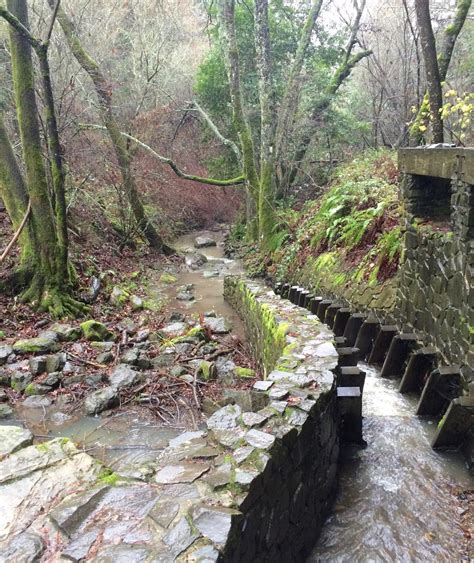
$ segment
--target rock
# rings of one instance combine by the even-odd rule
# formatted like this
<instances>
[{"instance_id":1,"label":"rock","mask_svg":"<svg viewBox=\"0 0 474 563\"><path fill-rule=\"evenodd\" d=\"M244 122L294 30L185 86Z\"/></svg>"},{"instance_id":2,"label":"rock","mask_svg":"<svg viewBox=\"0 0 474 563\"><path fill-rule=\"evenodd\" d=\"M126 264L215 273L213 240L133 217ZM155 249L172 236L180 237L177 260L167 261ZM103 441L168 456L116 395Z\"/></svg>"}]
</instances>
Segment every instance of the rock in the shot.
<instances>
[{"instance_id":1,"label":"rock","mask_svg":"<svg viewBox=\"0 0 474 563\"><path fill-rule=\"evenodd\" d=\"M177 277L168 272L163 272L159 278L159 282L162 283L170 285L176 282L177 281Z\"/></svg>"},{"instance_id":2,"label":"rock","mask_svg":"<svg viewBox=\"0 0 474 563\"><path fill-rule=\"evenodd\" d=\"M273 381L264 380L266 381L256 381L252 388L258 391L267 391L274 385Z\"/></svg>"},{"instance_id":3,"label":"rock","mask_svg":"<svg viewBox=\"0 0 474 563\"><path fill-rule=\"evenodd\" d=\"M29 367L31 374L35 376L40 374L46 371L46 357L44 356L37 356L29 359Z\"/></svg>"},{"instance_id":4,"label":"rock","mask_svg":"<svg viewBox=\"0 0 474 563\"><path fill-rule=\"evenodd\" d=\"M14 536L8 541L0 545L1 561L5 562L26 563L33 563L39 561L44 551L45 547L42 538L31 532L24 532Z\"/></svg>"},{"instance_id":5,"label":"rock","mask_svg":"<svg viewBox=\"0 0 474 563\"><path fill-rule=\"evenodd\" d=\"M99 354L96 359L97 363L102 364L107 364L113 362L113 361L115 357L113 353L109 352L104 352L100 354Z\"/></svg>"},{"instance_id":6,"label":"rock","mask_svg":"<svg viewBox=\"0 0 474 563\"><path fill-rule=\"evenodd\" d=\"M216 563L219 559L220 554L214 546L210 545L205 545L207 546L200 547L191 553L190 554L190 560L194 563Z\"/></svg>"},{"instance_id":7,"label":"rock","mask_svg":"<svg viewBox=\"0 0 474 563\"><path fill-rule=\"evenodd\" d=\"M256 426L260 426L269 418L261 414L252 412L244 412L242 415L242 420L245 425L251 427Z\"/></svg>"},{"instance_id":8,"label":"rock","mask_svg":"<svg viewBox=\"0 0 474 563\"><path fill-rule=\"evenodd\" d=\"M165 336L169 338L173 338L182 334L187 330L188 326L185 322L176 322L169 325L167 325L160 330Z\"/></svg>"},{"instance_id":9,"label":"rock","mask_svg":"<svg viewBox=\"0 0 474 563\"><path fill-rule=\"evenodd\" d=\"M66 355L63 353L52 355L46 357L46 370L48 373L52 373L61 371L64 366L66 362Z\"/></svg>"},{"instance_id":10,"label":"rock","mask_svg":"<svg viewBox=\"0 0 474 563\"><path fill-rule=\"evenodd\" d=\"M10 372L9 372L4 369L0 368L0 385L5 386L10 386L11 382L11 376Z\"/></svg>"},{"instance_id":11,"label":"rock","mask_svg":"<svg viewBox=\"0 0 474 563\"><path fill-rule=\"evenodd\" d=\"M118 391L125 388L129 388L134 386L141 382L143 379L142 375L128 366L124 364L119 364L114 370L109 378L111 387Z\"/></svg>"},{"instance_id":12,"label":"rock","mask_svg":"<svg viewBox=\"0 0 474 563\"><path fill-rule=\"evenodd\" d=\"M0 403L5 402L7 402L9 399L8 395L5 390L1 389L0 390Z\"/></svg>"},{"instance_id":13,"label":"rock","mask_svg":"<svg viewBox=\"0 0 474 563\"><path fill-rule=\"evenodd\" d=\"M255 371L252 369L235 366L234 371L235 375L240 378L254 378L256 375Z\"/></svg>"},{"instance_id":14,"label":"rock","mask_svg":"<svg viewBox=\"0 0 474 563\"><path fill-rule=\"evenodd\" d=\"M36 396L45 395L51 391L52 390L50 386L32 382L26 387L25 391L25 395L30 397L31 396Z\"/></svg>"},{"instance_id":15,"label":"rock","mask_svg":"<svg viewBox=\"0 0 474 563\"><path fill-rule=\"evenodd\" d=\"M120 323L117 326L120 331L125 331L128 333L127 334L131 335L135 334L137 330L137 326L135 322L132 318L126 317L122 319L121 319Z\"/></svg>"},{"instance_id":16,"label":"rock","mask_svg":"<svg viewBox=\"0 0 474 563\"><path fill-rule=\"evenodd\" d=\"M208 342L210 343L206 343L203 347L202 345L201 350L200 348L202 354L206 355L211 354L217 350L217 346L215 343L211 342Z\"/></svg>"},{"instance_id":17,"label":"rock","mask_svg":"<svg viewBox=\"0 0 474 563\"><path fill-rule=\"evenodd\" d=\"M104 324L94 320L90 320L83 322L80 326L85 338L90 341L98 341L102 342L114 340L114 335Z\"/></svg>"},{"instance_id":18,"label":"rock","mask_svg":"<svg viewBox=\"0 0 474 563\"><path fill-rule=\"evenodd\" d=\"M36 338L26 339L22 339L15 342L12 349L18 354L37 353L44 353L51 352L57 349L58 336L54 333L44 333Z\"/></svg>"},{"instance_id":19,"label":"rock","mask_svg":"<svg viewBox=\"0 0 474 563\"><path fill-rule=\"evenodd\" d=\"M145 309L144 308L144 302L142 298L138 296L134 295L132 295L129 300L133 311L137 311Z\"/></svg>"},{"instance_id":20,"label":"rock","mask_svg":"<svg viewBox=\"0 0 474 563\"><path fill-rule=\"evenodd\" d=\"M180 377L183 375L187 374L189 372L182 366L181 366L177 365L179 366L174 366L170 371L170 375L172 375L174 377Z\"/></svg>"},{"instance_id":21,"label":"rock","mask_svg":"<svg viewBox=\"0 0 474 563\"><path fill-rule=\"evenodd\" d=\"M225 383L231 384L234 380L234 372L236 365L233 361L224 357L219 357L215 363L217 378Z\"/></svg>"},{"instance_id":22,"label":"rock","mask_svg":"<svg viewBox=\"0 0 474 563\"><path fill-rule=\"evenodd\" d=\"M183 462L181 465L167 465L158 471L154 479L156 483L161 484L191 483L201 476L209 470L209 465L207 464Z\"/></svg>"},{"instance_id":23,"label":"rock","mask_svg":"<svg viewBox=\"0 0 474 563\"><path fill-rule=\"evenodd\" d=\"M172 554L175 558L184 551L196 540L198 536L191 528L186 518L182 517L179 521L163 538L164 543L169 547Z\"/></svg>"},{"instance_id":24,"label":"rock","mask_svg":"<svg viewBox=\"0 0 474 563\"><path fill-rule=\"evenodd\" d=\"M207 262L208 260L206 256L200 253L190 253L192 254L187 254L185 257L185 261L186 265L192 269L197 269Z\"/></svg>"},{"instance_id":25,"label":"rock","mask_svg":"<svg viewBox=\"0 0 474 563\"><path fill-rule=\"evenodd\" d=\"M204 320L204 326L208 329L213 333L220 334L226 334L230 332L231 328L230 323L223 317L205 317Z\"/></svg>"},{"instance_id":26,"label":"rock","mask_svg":"<svg viewBox=\"0 0 474 563\"><path fill-rule=\"evenodd\" d=\"M273 445L275 441L275 437L272 435L258 430L252 429L247 432L245 436L245 441L250 445L256 448L263 449L269 449Z\"/></svg>"},{"instance_id":27,"label":"rock","mask_svg":"<svg viewBox=\"0 0 474 563\"><path fill-rule=\"evenodd\" d=\"M195 344L184 342L180 342L175 345L175 350L177 354L184 356L190 355L194 349L195 345Z\"/></svg>"},{"instance_id":28,"label":"rock","mask_svg":"<svg viewBox=\"0 0 474 563\"><path fill-rule=\"evenodd\" d=\"M112 387L105 387L105 388L92 392L85 398L84 407L86 414L93 415L97 414L103 411L118 405L119 401L117 390Z\"/></svg>"},{"instance_id":29,"label":"rock","mask_svg":"<svg viewBox=\"0 0 474 563\"><path fill-rule=\"evenodd\" d=\"M33 379L31 373L16 371L11 374L11 386L15 391L20 392L24 391Z\"/></svg>"},{"instance_id":30,"label":"rock","mask_svg":"<svg viewBox=\"0 0 474 563\"><path fill-rule=\"evenodd\" d=\"M185 321L185 315L182 313L178 311L173 311L170 316L170 320L171 322L175 322L177 321L181 322Z\"/></svg>"},{"instance_id":31,"label":"rock","mask_svg":"<svg viewBox=\"0 0 474 563\"><path fill-rule=\"evenodd\" d=\"M215 543L223 545L226 541L232 525L232 519L242 513L229 508L201 505L197 505L192 511L193 524L203 535Z\"/></svg>"},{"instance_id":32,"label":"rock","mask_svg":"<svg viewBox=\"0 0 474 563\"><path fill-rule=\"evenodd\" d=\"M13 353L13 349L11 346L7 345L0 345L0 365L2 365L6 363L8 359L9 356Z\"/></svg>"},{"instance_id":33,"label":"rock","mask_svg":"<svg viewBox=\"0 0 474 563\"><path fill-rule=\"evenodd\" d=\"M15 452L20 449L32 444L33 438L33 434L28 430L18 426L0 426L0 459Z\"/></svg>"},{"instance_id":34,"label":"rock","mask_svg":"<svg viewBox=\"0 0 474 563\"><path fill-rule=\"evenodd\" d=\"M31 395L24 400L22 404L23 408L46 408L51 406L52 402L50 398L40 395Z\"/></svg>"},{"instance_id":35,"label":"rock","mask_svg":"<svg viewBox=\"0 0 474 563\"><path fill-rule=\"evenodd\" d=\"M267 395L250 390L244 389L237 389L229 388L224 390L224 397L239 406L241 410L246 412L259 410L267 405L269 401L269 399Z\"/></svg>"},{"instance_id":36,"label":"rock","mask_svg":"<svg viewBox=\"0 0 474 563\"><path fill-rule=\"evenodd\" d=\"M195 238L194 243L194 247L198 249L203 248L211 247L215 247L217 244L215 240L208 236L199 236Z\"/></svg>"},{"instance_id":37,"label":"rock","mask_svg":"<svg viewBox=\"0 0 474 563\"><path fill-rule=\"evenodd\" d=\"M119 306L124 304L127 300L129 296L128 292L117 286L114 286L111 293L110 298L110 302L114 305Z\"/></svg>"},{"instance_id":38,"label":"rock","mask_svg":"<svg viewBox=\"0 0 474 563\"><path fill-rule=\"evenodd\" d=\"M167 528L174 519L178 513L180 507L179 503L175 502L171 500L159 500L153 509L150 511L149 516L163 528Z\"/></svg>"},{"instance_id":39,"label":"rock","mask_svg":"<svg viewBox=\"0 0 474 563\"><path fill-rule=\"evenodd\" d=\"M99 341L95 342L91 342L91 346L92 348L106 352L110 352L113 350L114 346L114 342L102 342Z\"/></svg>"},{"instance_id":40,"label":"rock","mask_svg":"<svg viewBox=\"0 0 474 563\"><path fill-rule=\"evenodd\" d=\"M58 337L59 341L74 341L80 338L82 333L80 328L76 326L75 327L68 324L63 324L57 323L50 327L51 331L56 333Z\"/></svg>"},{"instance_id":41,"label":"rock","mask_svg":"<svg viewBox=\"0 0 474 563\"><path fill-rule=\"evenodd\" d=\"M207 381L211 380L216 378L216 372L214 363L205 360L201 360L199 368L198 374L202 380Z\"/></svg>"},{"instance_id":42,"label":"rock","mask_svg":"<svg viewBox=\"0 0 474 563\"><path fill-rule=\"evenodd\" d=\"M149 338L151 333L150 329L143 329L139 331L138 331L135 337L135 342L140 343L147 341Z\"/></svg>"},{"instance_id":43,"label":"rock","mask_svg":"<svg viewBox=\"0 0 474 563\"><path fill-rule=\"evenodd\" d=\"M193 295L191 293L187 292L179 292L176 297L177 300L182 301L192 301L195 299Z\"/></svg>"},{"instance_id":44,"label":"rock","mask_svg":"<svg viewBox=\"0 0 474 563\"><path fill-rule=\"evenodd\" d=\"M0 404L0 419L10 418L12 416L14 411L13 410L9 405L5 404Z\"/></svg>"},{"instance_id":45,"label":"rock","mask_svg":"<svg viewBox=\"0 0 474 563\"><path fill-rule=\"evenodd\" d=\"M136 348L133 348L128 350L123 354L122 355L120 361L125 364L134 365L138 362L139 357L140 353L140 350Z\"/></svg>"},{"instance_id":46,"label":"rock","mask_svg":"<svg viewBox=\"0 0 474 563\"><path fill-rule=\"evenodd\" d=\"M175 358L174 354L170 353L166 353L158 356L152 359L151 362L152 367L155 368L169 367L174 364Z\"/></svg>"},{"instance_id":47,"label":"rock","mask_svg":"<svg viewBox=\"0 0 474 563\"><path fill-rule=\"evenodd\" d=\"M210 429L215 430L215 429L220 430L232 429L238 426L238 419L242 412L239 406L235 405L227 405L214 413L206 422L207 427Z\"/></svg>"},{"instance_id":48,"label":"rock","mask_svg":"<svg viewBox=\"0 0 474 563\"><path fill-rule=\"evenodd\" d=\"M207 270L202 272L204 273L202 274L205 279L217 277L219 277L219 271L211 271Z\"/></svg>"}]
</instances>

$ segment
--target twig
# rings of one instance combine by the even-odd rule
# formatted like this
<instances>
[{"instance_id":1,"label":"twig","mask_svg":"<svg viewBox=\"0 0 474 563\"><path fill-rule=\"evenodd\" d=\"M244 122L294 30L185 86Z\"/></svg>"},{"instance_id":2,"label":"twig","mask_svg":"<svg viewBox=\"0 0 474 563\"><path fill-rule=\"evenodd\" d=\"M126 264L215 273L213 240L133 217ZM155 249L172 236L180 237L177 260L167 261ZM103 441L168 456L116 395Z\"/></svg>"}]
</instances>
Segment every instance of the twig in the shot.
<instances>
[{"instance_id":1,"label":"twig","mask_svg":"<svg viewBox=\"0 0 474 563\"><path fill-rule=\"evenodd\" d=\"M4 261L10 252L14 245L18 239L22 231L25 226L31 212L31 200L30 200L25 214L23 219L20 225L14 235L12 239L0 257L0 265Z\"/></svg>"},{"instance_id":2,"label":"twig","mask_svg":"<svg viewBox=\"0 0 474 563\"><path fill-rule=\"evenodd\" d=\"M84 359L76 355L69 351L67 351L67 354L76 360L88 365L101 369L105 369L109 366L103 364L99 364L99 363Z\"/></svg>"}]
</instances>

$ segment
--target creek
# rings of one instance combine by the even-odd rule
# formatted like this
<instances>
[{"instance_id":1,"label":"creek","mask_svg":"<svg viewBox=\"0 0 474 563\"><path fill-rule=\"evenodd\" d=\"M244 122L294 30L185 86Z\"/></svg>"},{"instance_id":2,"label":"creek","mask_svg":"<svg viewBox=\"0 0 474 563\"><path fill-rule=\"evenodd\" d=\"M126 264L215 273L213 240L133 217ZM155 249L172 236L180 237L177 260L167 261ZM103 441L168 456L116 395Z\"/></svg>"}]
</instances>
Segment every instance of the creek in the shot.
<instances>
[{"instance_id":1,"label":"creek","mask_svg":"<svg viewBox=\"0 0 474 563\"><path fill-rule=\"evenodd\" d=\"M467 472L460 454L455 452L441 453L433 451L430 446L430 440L436 428L436 422L431 419L422 419L414 415L417 398L398 393L399 381L381 378L375 368L362 363L361 367L367 374L363 396L364 438L367 442L366 449L343 448L341 458L338 496L332 514L325 525L317 545L307 562L365 562L460 561L463 534L458 524L459 516L454 493L473 489L473 483Z\"/></svg>"}]
</instances>

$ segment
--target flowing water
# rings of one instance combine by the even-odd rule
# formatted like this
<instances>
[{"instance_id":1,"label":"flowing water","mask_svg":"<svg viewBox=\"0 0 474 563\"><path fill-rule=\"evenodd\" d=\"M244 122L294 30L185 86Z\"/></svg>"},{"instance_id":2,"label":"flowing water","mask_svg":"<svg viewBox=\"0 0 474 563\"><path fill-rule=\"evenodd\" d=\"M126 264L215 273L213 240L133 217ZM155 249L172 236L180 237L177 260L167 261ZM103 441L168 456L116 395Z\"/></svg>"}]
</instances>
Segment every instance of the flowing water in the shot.
<instances>
[{"instance_id":1,"label":"flowing water","mask_svg":"<svg viewBox=\"0 0 474 563\"><path fill-rule=\"evenodd\" d=\"M417 418L414 414L417 398L401 395L397 390L399 382L381 378L376 369L363 364L362 368L367 374L363 395L364 437L368 444L366 449L358 450L347 448L341 453L343 461L340 468L340 487L333 513L324 526L321 537L308 562L438 562L459 561L463 534L457 523L459 517L454 497L456 491L472 489L474 484L468 473L460 456L456 453L436 453L430 447L430 440L436 428L436 421Z\"/></svg>"}]
</instances>

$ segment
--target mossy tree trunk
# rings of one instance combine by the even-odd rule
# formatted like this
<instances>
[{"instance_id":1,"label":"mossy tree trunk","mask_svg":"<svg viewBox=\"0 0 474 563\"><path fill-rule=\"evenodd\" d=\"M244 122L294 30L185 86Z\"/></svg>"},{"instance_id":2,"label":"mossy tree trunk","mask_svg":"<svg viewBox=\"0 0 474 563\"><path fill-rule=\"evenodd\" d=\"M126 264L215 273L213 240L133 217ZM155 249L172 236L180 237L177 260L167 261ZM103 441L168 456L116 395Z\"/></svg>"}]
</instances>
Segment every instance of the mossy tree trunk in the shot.
<instances>
[{"instance_id":1,"label":"mossy tree trunk","mask_svg":"<svg viewBox=\"0 0 474 563\"><path fill-rule=\"evenodd\" d=\"M115 117L112 104L112 86L106 78L98 64L82 46L73 23L61 7L57 11L57 17L71 51L78 62L92 80L98 99L102 121L107 130L115 152L122 178L123 188L138 226L152 247L161 250L168 250L154 227L151 221L147 216L136 186L131 169L131 157ZM56 5L55 0L48 0L50 6L53 10Z\"/></svg>"},{"instance_id":2,"label":"mossy tree trunk","mask_svg":"<svg viewBox=\"0 0 474 563\"><path fill-rule=\"evenodd\" d=\"M4 189L10 193L10 199L16 199L19 211L25 207L25 191L31 203L31 214L27 229L20 239L24 245L22 261L27 261L27 268L32 275L27 288L22 295L22 299L41 309L48 310L55 316L79 313L83 307L69 296L70 285L67 249L67 238L62 241L59 232L63 226L59 224L49 193L47 178L42 149L35 91L31 46L26 34L10 26L9 31L10 39L14 93L15 102L25 168L26 182L23 181L9 144L4 128L2 133L3 143L7 151L7 156L3 155L3 169L9 173L5 177ZM25 29L29 29L27 0L7 0L7 9Z\"/></svg>"}]
</instances>

